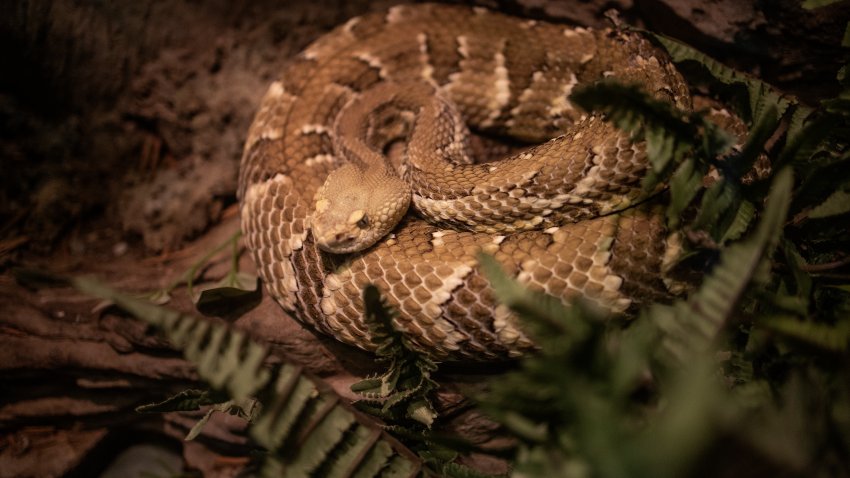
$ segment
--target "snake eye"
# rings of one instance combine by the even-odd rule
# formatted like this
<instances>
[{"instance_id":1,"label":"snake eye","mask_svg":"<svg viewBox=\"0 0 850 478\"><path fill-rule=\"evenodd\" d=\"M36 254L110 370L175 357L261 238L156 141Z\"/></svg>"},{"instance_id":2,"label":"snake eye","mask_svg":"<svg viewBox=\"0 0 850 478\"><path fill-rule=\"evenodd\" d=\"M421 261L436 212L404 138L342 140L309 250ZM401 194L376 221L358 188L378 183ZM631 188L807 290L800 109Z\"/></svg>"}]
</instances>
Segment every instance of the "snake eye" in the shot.
<instances>
[{"instance_id":1,"label":"snake eye","mask_svg":"<svg viewBox=\"0 0 850 478\"><path fill-rule=\"evenodd\" d=\"M361 229L366 229L369 225L369 220L367 215L364 210L359 209L352 212L349 216L347 220L347 224L351 225L355 225Z\"/></svg>"},{"instance_id":2,"label":"snake eye","mask_svg":"<svg viewBox=\"0 0 850 478\"><path fill-rule=\"evenodd\" d=\"M369 221L368 217L365 213L356 223L357 226L362 229L366 229L369 225Z\"/></svg>"}]
</instances>

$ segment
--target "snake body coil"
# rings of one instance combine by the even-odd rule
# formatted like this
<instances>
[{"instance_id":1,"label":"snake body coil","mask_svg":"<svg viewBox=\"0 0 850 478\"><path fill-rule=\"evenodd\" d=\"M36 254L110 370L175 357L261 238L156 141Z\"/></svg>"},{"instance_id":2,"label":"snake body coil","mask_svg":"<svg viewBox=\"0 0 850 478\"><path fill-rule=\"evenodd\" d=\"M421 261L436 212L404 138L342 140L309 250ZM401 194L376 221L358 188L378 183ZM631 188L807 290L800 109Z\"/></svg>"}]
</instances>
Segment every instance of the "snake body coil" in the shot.
<instances>
[{"instance_id":1,"label":"snake body coil","mask_svg":"<svg viewBox=\"0 0 850 478\"><path fill-rule=\"evenodd\" d=\"M395 324L415 346L439 360L494 360L518 355L534 347L505 307L498 305L475 260L479 251L490 253L521 282L567 301L582 296L609 310L620 313L665 293L661 270L668 247L662 216L650 206L633 206L645 197L639 183L648 166L644 144L634 142L597 116L585 116L567 100L572 88L608 77L641 85L647 92L687 110L691 100L684 82L666 58L638 34L597 31L518 19L480 9L428 4L394 7L389 12L355 18L317 41L294 59L267 92L248 134L239 179L243 232L266 287L276 300L299 320L342 341L366 349L374 348L364 323L361 293L365 284L375 283L398 313ZM541 144L500 162L471 164L467 126L475 130ZM382 154L401 141L400 163Z\"/></svg>"}]
</instances>

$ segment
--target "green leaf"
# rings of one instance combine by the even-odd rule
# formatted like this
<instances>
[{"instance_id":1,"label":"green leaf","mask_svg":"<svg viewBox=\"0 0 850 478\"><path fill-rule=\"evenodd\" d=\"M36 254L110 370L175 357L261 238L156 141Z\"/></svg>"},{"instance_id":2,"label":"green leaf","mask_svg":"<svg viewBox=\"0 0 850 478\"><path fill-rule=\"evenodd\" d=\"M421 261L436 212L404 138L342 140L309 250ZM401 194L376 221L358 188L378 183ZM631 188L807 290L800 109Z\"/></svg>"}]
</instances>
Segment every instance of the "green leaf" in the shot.
<instances>
[{"instance_id":1,"label":"green leaf","mask_svg":"<svg viewBox=\"0 0 850 478\"><path fill-rule=\"evenodd\" d=\"M210 408L205 414L189 431L184 439L186 441L191 441L195 439L201 432L212 416L216 409Z\"/></svg>"},{"instance_id":2,"label":"green leaf","mask_svg":"<svg viewBox=\"0 0 850 478\"><path fill-rule=\"evenodd\" d=\"M386 467L382 471L380 476L390 478L407 478L412 476L416 476L419 472L419 468L418 464L415 465L408 460L404 460L397 456L391 458L391 459Z\"/></svg>"},{"instance_id":3,"label":"green leaf","mask_svg":"<svg viewBox=\"0 0 850 478\"><path fill-rule=\"evenodd\" d=\"M835 285L828 285L825 287L832 288L838 290L840 290L846 292L850 292L850 284L837 284Z\"/></svg>"},{"instance_id":4,"label":"green leaf","mask_svg":"<svg viewBox=\"0 0 850 478\"><path fill-rule=\"evenodd\" d=\"M737 187L730 184L728 180L724 179L720 179L710 186L703 195L697 215L691 223L692 229L705 230L711 232L713 237L717 236L716 231L720 218L738 199Z\"/></svg>"},{"instance_id":5,"label":"green leaf","mask_svg":"<svg viewBox=\"0 0 850 478\"><path fill-rule=\"evenodd\" d=\"M693 199L702 188L702 181L705 174L705 168L697 168L697 162L691 159L685 159L672 175L669 183L670 193L670 202L667 208L667 218L670 229L675 229L678 224L681 213L689 206Z\"/></svg>"},{"instance_id":6,"label":"green leaf","mask_svg":"<svg viewBox=\"0 0 850 478\"><path fill-rule=\"evenodd\" d=\"M749 78L746 84L748 91L751 105L752 121L757 127L762 124L768 125L764 128L768 134L760 132L763 136L762 145L769 135L774 131L779 119L785 114L791 104L790 100L765 83L755 79Z\"/></svg>"},{"instance_id":7,"label":"green leaf","mask_svg":"<svg viewBox=\"0 0 850 478\"><path fill-rule=\"evenodd\" d=\"M637 467L642 470L641 476L652 477L672 477L690 476L694 469L695 464L712 455L706 453L711 447L729 416L734 416L736 403L726 399L719 381L713 379L716 369L716 364L707 353L691 355L691 359L664 390L665 404L658 412L658 416L629 443L628 453L637 457ZM633 476L627 472L618 476Z\"/></svg>"},{"instance_id":8,"label":"green leaf","mask_svg":"<svg viewBox=\"0 0 850 478\"><path fill-rule=\"evenodd\" d=\"M512 412L507 412L501 418L501 423L507 428L511 430L514 434L523 439L529 441L542 443L546 441L548 434L548 428L547 424L535 422L519 414Z\"/></svg>"},{"instance_id":9,"label":"green leaf","mask_svg":"<svg viewBox=\"0 0 850 478\"><path fill-rule=\"evenodd\" d=\"M790 119L788 129L786 133L788 138L795 138L801 131L806 122L811 118L815 110L811 108L801 105L797 105L794 109Z\"/></svg>"},{"instance_id":10,"label":"green leaf","mask_svg":"<svg viewBox=\"0 0 850 478\"><path fill-rule=\"evenodd\" d=\"M724 160L723 164L729 172L728 176L737 181L752 169L760 154L764 152L766 143L777 128L781 114L774 104L769 104L757 115L758 120L750 131L744 146L739 154L736 154Z\"/></svg>"},{"instance_id":11,"label":"green leaf","mask_svg":"<svg viewBox=\"0 0 850 478\"><path fill-rule=\"evenodd\" d=\"M756 210L752 202L744 200L739 203L731 222L719 240L720 245L724 245L739 238L746 232L755 216Z\"/></svg>"},{"instance_id":12,"label":"green leaf","mask_svg":"<svg viewBox=\"0 0 850 478\"><path fill-rule=\"evenodd\" d=\"M193 299L198 310L205 315L239 315L259 304L262 298L261 291L258 286L260 280L256 275L240 272L234 272L227 275L217 283L203 288L195 288L196 293Z\"/></svg>"},{"instance_id":13,"label":"green leaf","mask_svg":"<svg viewBox=\"0 0 850 478\"><path fill-rule=\"evenodd\" d=\"M381 431L356 424L348 431L344 441L336 452L337 458L326 468L321 476L328 478L347 478L352 476L358 465L363 464L358 460L368 453L381 436Z\"/></svg>"},{"instance_id":14,"label":"green leaf","mask_svg":"<svg viewBox=\"0 0 850 478\"><path fill-rule=\"evenodd\" d=\"M165 305L171 301L171 296L168 289L160 289L147 294L142 296L139 298L145 299L152 303L156 305Z\"/></svg>"},{"instance_id":15,"label":"green leaf","mask_svg":"<svg viewBox=\"0 0 850 478\"><path fill-rule=\"evenodd\" d=\"M804 321L793 317L780 316L767 318L759 321L759 325L790 338L801 341L828 351L841 352L847 351L850 346L850 320L844 320L834 325L808 320Z\"/></svg>"},{"instance_id":16,"label":"green leaf","mask_svg":"<svg viewBox=\"0 0 850 478\"><path fill-rule=\"evenodd\" d=\"M139 406L136 411L142 413L163 413L175 411L194 411L199 410L202 406L211 405L227 401L227 396L219 392L208 390L188 389L170 397L163 401Z\"/></svg>"},{"instance_id":17,"label":"green leaf","mask_svg":"<svg viewBox=\"0 0 850 478\"><path fill-rule=\"evenodd\" d=\"M333 407L326 415L317 419L315 423L307 426L312 429L305 439L298 444L298 452L290 462L287 471L287 475L296 476L310 476L322 463L336 446L341 443L347 430L355 424L355 417L351 412L340 407Z\"/></svg>"},{"instance_id":18,"label":"green leaf","mask_svg":"<svg viewBox=\"0 0 850 478\"><path fill-rule=\"evenodd\" d=\"M230 400L212 405L203 418L196 423L188 433L184 440L189 441L193 440L199 435L206 424L215 412L219 412L237 416L251 423L255 418L259 409L257 401L252 399L246 399L238 403L234 400Z\"/></svg>"},{"instance_id":19,"label":"green leaf","mask_svg":"<svg viewBox=\"0 0 850 478\"><path fill-rule=\"evenodd\" d=\"M411 401L407 408L407 416L429 428L430 428L437 416L437 412L428 400L419 400Z\"/></svg>"},{"instance_id":20,"label":"green leaf","mask_svg":"<svg viewBox=\"0 0 850 478\"><path fill-rule=\"evenodd\" d=\"M809 10L819 8L833 4L843 0L804 0L801 5L804 8Z\"/></svg>"},{"instance_id":21,"label":"green leaf","mask_svg":"<svg viewBox=\"0 0 850 478\"><path fill-rule=\"evenodd\" d=\"M282 464L287 470L286 476L310 476L313 472L322 476L361 476L360 471L381 469L400 459L411 469L417 469L422 465L416 457L399 443L391 440L378 424L355 413L336 396L326 384L306 376L299 367L286 364L280 368L272 386L259 395L264 407L250 430L252 438L262 445L276 452L277 459L266 463L270 472Z\"/></svg>"},{"instance_id":22,"label":"green leaf","mask_svg":"<svg viewBox=\"0 0 850 478\"><path fill-rule=\"evenodd\" d=\"M471 468L454 462L450 462L439 468L440 477L441 476L448 478L507 478L507 475L494 475L480 472Z\"/></svg>"},{"instance_id":23,"label":"green leaf","mask_svg":"<svg viewBox=\"0 0 850 478\"><path fill-rule=\"evenodd\" d=\"M378 476L382 476L381 472L388 464L392 458L393 454L392 448L385 442L377 442L365 455L352 478L370 478Z\"/></svg>"},{"instance_id":24,"label":"green leaf","mask_svg":"<svg viewBox=\"0 0 850 478\"><path fill-rule=\"evenodd\" d=\"M674 62L679 63L687 61L694 61L704 66L715 78L724 83L730 84L735 83L746 83L748 78L742 73L730 68L707 55L697 50L686 44L664 35L652 33L653 37L667 50Z\"/></svg>"},{"instance_id":25,"label":"green leaf","mask_svg":"<svg viewBox=\"0 0 850 478\"><path fill-rule=\"evenodd\" d=\"M799 166L804 178L797 190L792 205L792 211L796 214L807 209L815 207L826 201L833 192L840 189L850 181L850 153L841 157Z\"/></svg>"},{"instance_id":26,"label":"green leaf","mask_svg":"<svg viewBox=\"0 0 850 478\"><path fill-rule=\"evenodd\" d=\"M836 115L846 117L850 116L850 91L845 90L839 97L825 100L821 102L822 105L827 112Z\"/></svg>"},{"instance_id":27,"label":"green leaf","mask_svg":"<svg viewBox=\"0 0 850 478\"><path fill-rule=\"evenodd\" d=\"M808 213L808 218L817 219L840 215L850 212L850 191L843 189L839 189L833 193L823 202L815 207Z\"/></svg>"},{"instance_id":28,"label":"green leaf","mask_svg":"<svg viewBox=\"0 0 850 478\"><path fill-rule=\"evenodd\" d=\"M319 396L316 384L302 377L300 367L285 364L278 372L274 386L269 393L271 397L263 400L264 412L257 420L251 430L251 434L257 442L269 449L276 449L281 447L286 439L291 436L296 428L299 416L307 410L310 403Z\"/></svg>"},{"instance_id":29,"label":"green leaf","mask_svg":"<svg viewBox=\"0 0 850 478\"><path fill-rule=\"evenodd\" d=\"M789 136L779 156L773 167L782 167L788 165L796 166L794 168L804 168L822 143L826 140L838 125L838 118L833 115L823 115L811 120L805 121L803 128L796 127L797 134L793 136Z\"/></svg>"},{"instance_id":30,"label":"green leaf","mask_svg":"<svg viewBox=\"0 0 850 478\"><path fill-rule=\"evenodd\" d=\"M259 279L256 275L242 272L228 274L215 284L199 290L193 300L198 307L202 307L206 303L218 300L225 300L229 298L238 297L243 294L255 292L258 288Z\"/></svg>"},{"instance_id":31,"label":"green leaf","mask_svg":"<svg viewBox=\"0 0 850 478\"><path fill-rule=\"evenodd\" d=\"M766 204L764 214L755 231L746 239L727 247L722 253L719 263L687 302L679 301L670 306L655 304L643 313L646 320L653 321L664 334L663 351L676 362L684 365L696 354L706 350L733 315L744 292L752 282L762 282L766 279L759 276L764 262L772 253L779 239L789 207L793 176L790 170L785 169L776 174Z\"/></svg>"},{"instance_id":32,"label":"green leaf","mask_svg":"<svg viewBox=\"0 0 850 478\"><path fill-rule=\"evenodd\" d=\"M804 298L808 301L813 288L813 284L811 276L803 270L807 264L805 260L799 253L795 245L791 241L783 240L783 251L785 255L787 263L792 273L794 281L794 290L796 296Z\"/></svg>"}]
</instances>

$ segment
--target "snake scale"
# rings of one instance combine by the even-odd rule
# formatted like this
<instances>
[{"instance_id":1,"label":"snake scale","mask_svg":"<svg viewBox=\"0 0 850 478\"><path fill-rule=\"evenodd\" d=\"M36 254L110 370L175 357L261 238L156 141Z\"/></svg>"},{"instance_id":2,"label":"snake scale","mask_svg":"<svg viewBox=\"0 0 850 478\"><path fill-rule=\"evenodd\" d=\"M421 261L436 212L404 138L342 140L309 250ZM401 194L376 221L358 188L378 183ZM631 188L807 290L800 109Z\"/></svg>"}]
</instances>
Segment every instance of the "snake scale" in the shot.
<instances>
[{"instance_id":1,"label":"snake scale","mask_svg":"<svg viewBox=\"0 0 850 478\"><path fill-rule=\"evenodd\" d=\"M568 301L580 296L614 313L626 312L668 293L661 272L676 245L668 236L659 207L647 202L639 183L648 166L644 143L636 143L598 116L584 114L567 100L574 87L609 77L641 85L645 91L687 110L692 105L686 84L667 58L639 34L614 30L591 30L516 18L478 8L432 4L400 6L353 19L317 40L290 62L265 95L248 134L241 165L238 191L246 243L269 293L303 324L368 351L375 349L363 319L362 287L375 283L397 313L394 324L416 348L438 360L465 361L498 360L517 356L535 348L510 311L498 303L476 260L480 250L493 255L520 283ZM497 162L473 163L467 128L538 145ZM402 218L387 234L370 232L397 216ZM385 193L386 181L400 188Z\"/></svg>"}]
</instances>

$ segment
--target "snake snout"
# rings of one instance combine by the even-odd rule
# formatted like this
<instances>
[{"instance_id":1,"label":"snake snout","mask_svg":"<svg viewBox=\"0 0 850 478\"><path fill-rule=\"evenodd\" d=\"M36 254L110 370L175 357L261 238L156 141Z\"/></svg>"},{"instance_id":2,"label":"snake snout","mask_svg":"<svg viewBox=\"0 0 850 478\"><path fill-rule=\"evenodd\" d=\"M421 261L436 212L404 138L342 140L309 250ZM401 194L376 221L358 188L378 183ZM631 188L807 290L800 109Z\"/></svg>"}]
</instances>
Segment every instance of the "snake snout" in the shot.
<instances>
[{"instance_id":1,"label":"snake snout","mask_svg":"<svg viewBox=\"0 0 850 478\"><path fill-rule=\"evenodd\" d=\"M339 254L354 252L363 248L360 242L361 238L357 232L347 227L324 227L320 224L314 224L312 228L314 238L319 248L327 252Z\"/></svg>"},{"instance_id":2,"label":"snake snout","mask_svg":"<svg viewBox=\"0 0 850 478\"><path fill-rule=\"evenodd\" d=\"M356 238L356 236L352 234L348 233L341 232L337 232L334 236L334 241L338 244L344 244L353 242Z\"/></svg>"}]
</instances>

